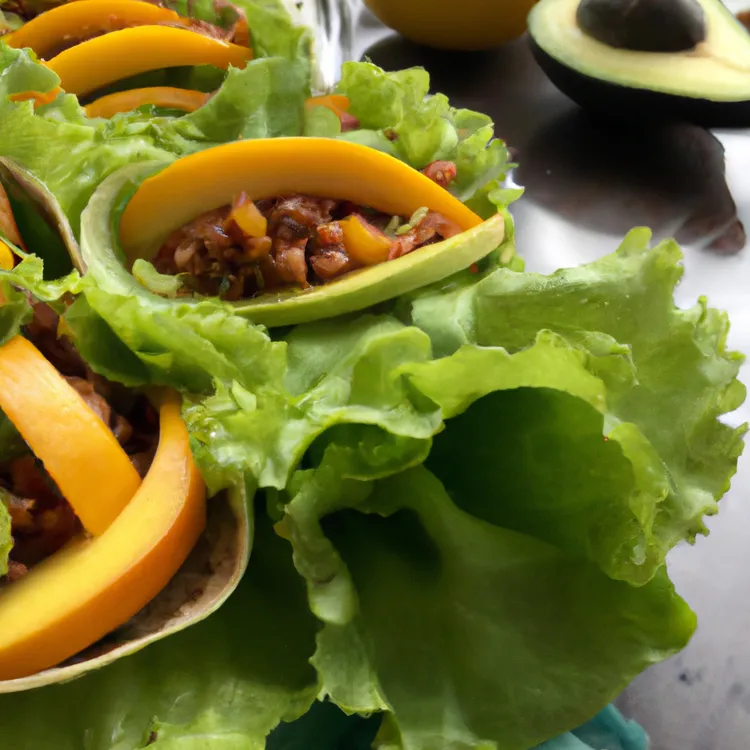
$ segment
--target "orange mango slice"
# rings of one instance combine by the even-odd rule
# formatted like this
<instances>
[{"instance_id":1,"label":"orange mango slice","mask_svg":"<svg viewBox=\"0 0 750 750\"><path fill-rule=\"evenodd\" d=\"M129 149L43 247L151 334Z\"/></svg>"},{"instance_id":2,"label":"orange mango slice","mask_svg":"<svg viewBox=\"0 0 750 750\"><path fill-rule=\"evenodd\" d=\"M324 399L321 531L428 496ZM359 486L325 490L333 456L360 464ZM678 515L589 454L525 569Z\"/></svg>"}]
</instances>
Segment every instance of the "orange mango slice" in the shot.
<instances>
[{"instance_id":1,"label":"orange mango slice","mask_svg":"<svg viewBox=\"0 0 750 750\"><path fill-rule=\"evenodd\" d=\"M251 50L245 47L207 37L184 28L145 25L125 29L88 40L57 55L48 62L47 66L59 76L62 88L67 92L82 96L88 94L117 81L150 71L179 66L211 65L226 70L229 66L244 67L252 56ZM90 2L93 0L78 0L78 2Z\"/></svg>"},{"instance_id":2,"label":"orange mango slice","mask_svg":"<svg viewBox=\"0 0 750 750\"><path fill-rule=\"evenodd\" d=\"M153 105L158 107L182 110L189 113L199 109L208 101L210 94L192 90L169 87L149 87L118 92L99 98L84 108L88 117L96 117L109 118L119 113L132 111L144 105Z\"/></svg>"},{"instance_id":3,"label":"orange mango slice","mask_svg":"<svg viewBox=\"0 0 750 750\"><path fill-rule=\"evenodd\" d=\"M85 39L89 36L118 29L122 26L151 25L164 22L181 23L180 16L175 12L150 3L133 0L78 0L63 4L42 13L5 38L9 45L16 48L27 47L32 49L42 60L62 42L71 39Z\"/></svg>"},{"instance_id":4,"label":"orange mango slice","mask_svg":"<svg viewBox=\"0 0 750 750\"><path fill-rule=\"evenodd\" d=\"M49 473L87 531L94 535L101 535L119 515L141 485L140 476L109 428L34 345L22 336L16 336L0 348L0 406Z\"/></svg>"},{"instance_id":5,"label":"orange mango slice","mask_svg":"<svg viewBox=\"0 0 750 750\"><path fill-rule=\"evenodd\" d=\"M180 159L145 180L128 203L121 217L120 240L126 255L131 262L140 256L149 260L171 232L207 211L231 204L235 196L244 191L250 200L296 193L346 200L394 215L409 216L420 207L428 207L455 222L465 231L482 224L481 218L455 197L424 175L390 155L362 145L333 139L312 137L281 137L238 141L207 149Z\"/></svg>"},{"instance_id":6,"label":"orange mango slice","mask_svg":"<svg viewBox=\"0 0 750 750\"><path fill-rule=\"evenodd\" d=\"M125 509L101 536L74 542L35 567L22 579L0 590L0 681L27 676L56 665L94 643L136 614L163 589L187 557L205 526L205 488L191 455L187 430L181 418L179 397L175 394L166 394L160 407L160 437L157 452L149 472Z\"/></svg>"}]
</instances>

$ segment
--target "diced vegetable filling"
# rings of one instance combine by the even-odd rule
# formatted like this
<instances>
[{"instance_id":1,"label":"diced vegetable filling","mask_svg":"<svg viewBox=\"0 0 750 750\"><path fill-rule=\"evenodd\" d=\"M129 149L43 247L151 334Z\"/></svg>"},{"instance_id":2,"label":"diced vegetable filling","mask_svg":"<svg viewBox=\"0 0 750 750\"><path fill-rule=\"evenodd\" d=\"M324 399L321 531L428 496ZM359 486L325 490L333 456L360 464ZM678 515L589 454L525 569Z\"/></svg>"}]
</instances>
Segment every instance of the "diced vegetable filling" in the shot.
<instances>
[{"instance_id":1,"label":"diced vegetable filling","mask_svg":"<svg viewBox=\"0 0 750 750\"><path fill-rule=\"evenodd\" d=\"M50 307L35 303L33 320L24 328L26 335L82 397L88 406L105 422L124 449L141 476L145 476L153 460L158 440L158 414L145 397L136 394L93 373L67 339L58 335L58 316ZM0 587L23 577L29 569L57 551L75 537L83 534L83 529L74 512L40 462L30 452L0 464L0 502L4 503L11 519L11 530L14 545L10 553L8 573L0 578Z\"/></svg>"},{"instance_id":2,"label":"diced vegetable filling","mask_svg":"<svg viewBox=\"0 0 750 750\"><path fill-rule=\"evenodd\" d=\"M427 208L418 209L411 217L393 216L345 201L299 195L268 198L253 202L242 192L231 205L209 211L175 231L160 249L153 262L156 269L163 274L185 274L182 292L221 297L230 301L250 298L267 291L290 286L304 289L335 280L352 271L393 260L426 246L454 236L463 230L453 221ZM436 162L425 168L424 173L445 188L455 176L455 165L449 162Z\"/></svg>"}]
</instances>

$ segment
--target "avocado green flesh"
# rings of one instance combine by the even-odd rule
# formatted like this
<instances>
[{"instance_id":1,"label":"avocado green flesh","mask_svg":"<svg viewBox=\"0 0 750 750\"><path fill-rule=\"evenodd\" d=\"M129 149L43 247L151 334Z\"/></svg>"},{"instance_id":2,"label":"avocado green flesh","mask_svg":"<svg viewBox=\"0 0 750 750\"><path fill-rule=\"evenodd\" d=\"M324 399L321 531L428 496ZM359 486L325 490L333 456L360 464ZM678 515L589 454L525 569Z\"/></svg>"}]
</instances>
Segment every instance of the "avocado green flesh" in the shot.
<instances>
[{"instance_id":1,"label":"avocado green flesh","mask_svg":"<svg viewBox=\"0 0 750 750\"><path fill-rule=\"evenodd\" d=\"M269 328L302 323L361 310L446 278L468 267L490 254L503 242L505 234L505 218L501 213L473 228L441 242L426 246L400 258L351 273L335 281L307 290L281 291L234 303L237 313ZM102 290L141 296L148 295L153 303L164 305L198 304L198 300L159 298L140 284L124 266L124 256L117 241L114 214L123 208L123 196L132 196L132 189L157 167L157 163L148 162L125 167L109 177L98 187L81 217L81 266L95 279Z\"/></svg>"},{"instance_id":2,"label":"avocado green flesh","mask_svg":"<svg viewBox=\"0 0 750 750\"><path fill-rule=\"evenodd\" d=\"M635 51L615 48L598 41L581 30L576 21L579 0L541 0L529 14L529 32L534 44L557 63L588 77L605 81L619 86L652 91L684 97L720 102L742 102L750 100L750 35L719 0L698 0L704 9L708 37L693 50L668 53Z\"/></svg>"}]
</instances>

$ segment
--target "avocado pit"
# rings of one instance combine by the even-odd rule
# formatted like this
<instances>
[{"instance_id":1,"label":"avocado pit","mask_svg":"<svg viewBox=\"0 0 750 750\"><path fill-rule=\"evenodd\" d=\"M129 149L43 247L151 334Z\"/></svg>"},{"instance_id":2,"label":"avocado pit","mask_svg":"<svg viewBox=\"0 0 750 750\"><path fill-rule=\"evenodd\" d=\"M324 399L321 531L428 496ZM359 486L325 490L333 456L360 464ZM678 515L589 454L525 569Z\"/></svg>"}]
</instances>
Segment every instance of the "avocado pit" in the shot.
<instances>
[{"instance_id":1,"label":"avocado pit","mask_svg":"<svg viewBox=\"0 0 750 750\"><path fill-rule=\"evenodd\" d=\"M670 53L692 50L707 37L706 18L698 0L581 0L576 13L576 20L581 29L595 39L612 47L634 51Z\"/></svg>"}]
</instances>

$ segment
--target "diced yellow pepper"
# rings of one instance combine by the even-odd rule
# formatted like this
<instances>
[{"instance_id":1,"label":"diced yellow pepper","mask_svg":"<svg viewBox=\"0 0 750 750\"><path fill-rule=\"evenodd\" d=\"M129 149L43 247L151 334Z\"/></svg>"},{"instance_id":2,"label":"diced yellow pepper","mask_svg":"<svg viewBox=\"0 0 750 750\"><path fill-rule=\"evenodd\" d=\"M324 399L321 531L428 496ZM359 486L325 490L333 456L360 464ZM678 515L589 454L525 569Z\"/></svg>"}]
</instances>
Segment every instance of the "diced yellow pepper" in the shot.
<instances>
[{"instance_id":1,"label":"diced yellow pepper","mask_svg":"<svg viewBox=\"0 0 750 750\"><path fill-rule=\"evenodd\" d=\"M13 253L6 243L0 240L0 269L5 270L12 270L14 266L14 255Z\"/></svg>"},{"instance_id":2,"label":"diced yellow pepper","mask_svg":"<svg viewBox=\"0 0 750 750\"><path fill-rule=\"evenodd\" d=\"M267 220L262 214L253 201L249 199L246 193L242 192L234 199L229 219L234 222L244 235L257 238L266 236L267 232Z\"/></svg>"},{"instance_id":3,"label":"diced yellow pepper","mask_svg":"<svg viewBox=\"0 0 750 750\"><path fill-rule=\"evenodd\" d=\"M376 265L387 260L393 242L386 235L379 233L369 226L365 225L356 214L342 219L339 223L342 229L345 248L349 257L363 265Z\"/></svg>"}]
</instances>

